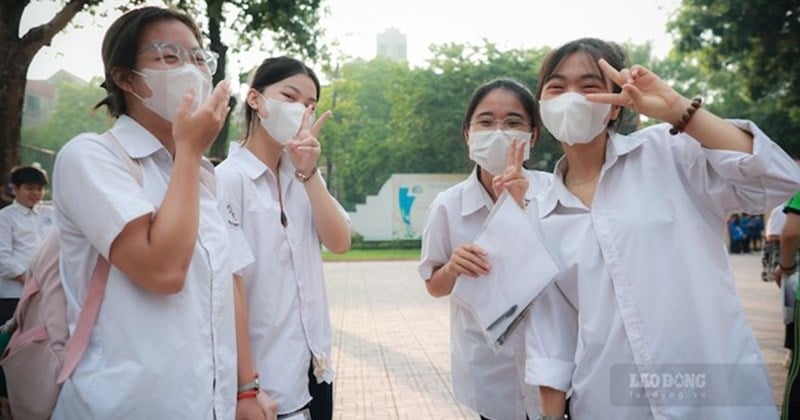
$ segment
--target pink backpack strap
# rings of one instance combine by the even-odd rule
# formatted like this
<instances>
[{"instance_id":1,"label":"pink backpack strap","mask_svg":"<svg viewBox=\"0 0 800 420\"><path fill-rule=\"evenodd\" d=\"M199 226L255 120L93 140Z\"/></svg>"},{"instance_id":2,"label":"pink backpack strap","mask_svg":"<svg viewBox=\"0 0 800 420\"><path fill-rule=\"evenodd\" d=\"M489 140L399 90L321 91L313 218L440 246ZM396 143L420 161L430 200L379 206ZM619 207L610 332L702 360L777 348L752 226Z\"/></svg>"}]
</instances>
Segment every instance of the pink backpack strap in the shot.
<instances>
[{"instance_id":1,"label":"pink backpack strap","mask_svg":"<svg viewBox=\"0 0 800 420\"><path fill-rule=\"evenodd\" d=\"M69 338L66 344L63 364L57 380L57 384L63 383L71 374L77 365L87 347L91 332L96 320L104 294L110 270L110 265L106 259L100 256L98 260L91 278L90 285L84 304L80 312L75 330Z\"/></svg>"},{"instance_id":2,"label":"pink backpack strap","mask_svg":"<svg viewBox=\"0 0 800 420\"><path fill-rule=\"evenodd\" d=\"M79 315L75 330L70 336L65 346L62 368L57 378L57 383L62 384L72 373L81 359L88 345L92 330L96 321L104 295L110 270L110 263L100 255L94 269L85 301ZM138 163L129 156L119 141L109 131L103 134L112 151L125 165L128 170L134 177L139 185L142 185L143 177L142 170Z\"/></svg>"}]
</instances>

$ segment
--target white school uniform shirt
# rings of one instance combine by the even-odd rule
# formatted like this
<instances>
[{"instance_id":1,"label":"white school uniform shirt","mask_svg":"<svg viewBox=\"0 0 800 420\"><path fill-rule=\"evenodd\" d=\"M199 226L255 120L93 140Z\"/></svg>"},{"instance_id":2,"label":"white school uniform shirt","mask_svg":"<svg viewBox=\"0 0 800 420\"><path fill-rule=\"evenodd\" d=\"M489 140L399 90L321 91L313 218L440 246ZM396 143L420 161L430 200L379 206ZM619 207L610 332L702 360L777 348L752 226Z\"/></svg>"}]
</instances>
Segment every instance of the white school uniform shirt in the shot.
<instances>
[{"instance_id":1,"label":"white school uniform shirt","mask_svg":"<svg viewBox=\"0 0 800 420\"><path fill-rule=\"evenodd\" d=\"M52 206L40 203L31 208L22 205L15 200L11 204L0 210L0 298L19 298L22 290L22 283L13 279L26 272L31 255L54 224L54 212Z\"/></svg>"},{"instance_id":2,"label":"white school uniform shirt","mask_svg":"<svg viewBox=\"0 0 800 420\"><path fill-rule=\"evenodd\" d=\"M780 236L784 225L788 216L782 211L787 203L783 203L773 209L770 213L766 227L765 235L768 239L771 236Z\"/></svg>"},{"instance_id":3,"label":"white school uniform shirt","mask_svg":"<svg viewBox=\"0 0 800 420\"><path fill-rule=\"evenodd\" d=\"M247 148L243 147L236 150L217 167L219 197L226 209L229 224L240 225L249 247L255 257L255 263L241 271L247 294L250 338L253 357L260 376L260 385L278 404L278 410L281 414L293 412L305 406L311 399L308 388L308 372L313 360L316 381L332 383L334 375L331 359L331 328L324 276L320 241L315 226L311 207L305 187L294 175L295 169L288 155L284 151L279 166L281 195L288 223L285 229L281 224L277 179L270 169ZM339 211L347 218L345 210L337 203Z\"/></svg>"},{"instance_id":4,"label":"white school uniform shirt","mask_svg":"<svg viewBox=\"0 0 800 420\"><path fill-rule=\"evenodd\" d=\"M545 241L565 271L541 301L535 300L526 333L528 340L527 382L572 391L571 412L574 418L637 420L650 419L691 419L717 420L777 419L768 373L740 302L724 242L727 215L733 212L758 214L787 199L800 188L800 171L794 161L751 122L732 121L754 135L753 154L706 149L688 135L669 135L665 124L647 128L629 136L611 133L591 209L587 209L562 183L566 160L557 163L552 189L537 198ZM563 321L572 317L571 325Z\"/></svg>"},{"instance_id":5,"label":"white school uniform shirt","mask_svg":"<svg viewBox=\"0 0 800 420\"><path fill-rule=\"evenodd\" d=\"M516 330L496 354L488 344L480 326L468 309L451 300L451 371L454 394L458 402L486 417L494 419L524 419L526 415L535 419L539 414L533 388L525 384L523 375L525 359L523 334ZM421 260L418 269L421 278L426 281L430 279L434 270L448 262L454 250L460 246L472 243L479 233L494 204L479 180L476 167L466 180L438 194L431 205L422 238ZM533 196L550 186L551 175L540 171L525 171L530 185L525 195L525 200L532 200ZM473 281L473 279L464 277L456 281Z\"/></svg>"},{"instance_id":6,"label":"white school uniform shirt","mask_svg":"<svg viewBox=\"0 0 800 420\"><path fill-rule=\"evenodd\" d=\"M112 266L102 304L86 351L70 378L64 383L54 413L54 419L231 419L235 417L237 373L232 271L246 261L230 259L228 231L214 196L201 184L199 226L196 244L182 290L176 294L163 295L152 293L138 286L128 277ZM60 271L67 301L69 328L73 332L99 252L107 259L112 242L128 223L141 216L155 214L166 192L173 164L172 157L157 139L134 120L124 115L119 117L111 131L131 158L135 159L142 171L142 187L101 136L83 133L66 144L58 154L54 172L54 188L58 227L61 231Z\"/></svg>"}]
</instances>

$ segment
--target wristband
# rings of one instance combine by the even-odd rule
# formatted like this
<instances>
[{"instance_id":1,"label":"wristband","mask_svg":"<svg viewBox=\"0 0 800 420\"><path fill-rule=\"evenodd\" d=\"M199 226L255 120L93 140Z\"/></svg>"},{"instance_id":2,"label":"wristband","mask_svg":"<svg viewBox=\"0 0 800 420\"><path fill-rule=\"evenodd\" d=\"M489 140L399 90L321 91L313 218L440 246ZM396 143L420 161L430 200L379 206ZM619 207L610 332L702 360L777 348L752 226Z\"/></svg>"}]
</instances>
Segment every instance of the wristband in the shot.
<instances>
[{"instance_id":1,"label":"wristband","mask_svg":"<svg viewBox=\"0 0 800 420\"><path fill-rule=\"evenodd\" d=\"M254 378L252 381L242 385L238 386L237 391L238 392L240 393L245 391L256 390L260 389L259 377L258 373L256 373Z\"/></svg>"},{"instance_id":2,"label":"wristband","mask_svg":"<svg viewBox=\"0 0 800 420\"><path fill-rule=\"evenodd\" d=\"M248 390L250 391L239 392L237 395L237 401L239 400L252 398L256 398L258 394L259 390Z\"/></svg>"},{"instance_id":3,"label":"wristband","mask_svg":"<svg viewBox=\"0 0 800 420\"><path fill-rule=\"evenodd\" d=\"M784 267L783 265L779 263L779 267L782 271L787 272L794 271L797 267L797 263L795 262L792 266L788 267Z\"/></svg>"},{"instance_id":4,"label":"wristband","mask_svg":"<svg viewBox=\"0 0 800 420\"><path fill-rule=\"evenodd\" d=\"M294 175L301 183L305 183L316 174L318 170L317 166L316 165L315 167L311 169L310 173L307 174L303 172L298 169L295 170Z\"/></svg>"}]
</instances>

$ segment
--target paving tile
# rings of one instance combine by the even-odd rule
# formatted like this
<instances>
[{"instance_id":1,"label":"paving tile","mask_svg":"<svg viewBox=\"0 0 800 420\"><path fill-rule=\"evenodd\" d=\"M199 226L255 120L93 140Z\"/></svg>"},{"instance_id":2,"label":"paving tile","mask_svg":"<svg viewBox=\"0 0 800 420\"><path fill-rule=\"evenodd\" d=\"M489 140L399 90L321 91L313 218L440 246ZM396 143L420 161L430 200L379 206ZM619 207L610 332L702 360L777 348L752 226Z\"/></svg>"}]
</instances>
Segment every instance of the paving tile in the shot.
<instances>
[{"instance_id":1,"label":"paving tile","mask_svg":"<svg viewBox=\"0 0 800 420\"><path fill-rule=\"evenodd\" d=\"M449 317L449 303L447 299L436 299L429 296L417 273L415 261L386 262L339 262L324 264L334 337L333 361L337 376L334 385L335 399L334 418L343 420L376 419L440 419L445 420L474 419L478 416L455 401L450 380ZM736 276L736 282L748 320L756 336L771 376L776 403L781 403L786 371L781 364L784 357L780 290L773 284L760 281L760 253L747 255L733 255L730 260Z\"/></svg>"}]
</instances>

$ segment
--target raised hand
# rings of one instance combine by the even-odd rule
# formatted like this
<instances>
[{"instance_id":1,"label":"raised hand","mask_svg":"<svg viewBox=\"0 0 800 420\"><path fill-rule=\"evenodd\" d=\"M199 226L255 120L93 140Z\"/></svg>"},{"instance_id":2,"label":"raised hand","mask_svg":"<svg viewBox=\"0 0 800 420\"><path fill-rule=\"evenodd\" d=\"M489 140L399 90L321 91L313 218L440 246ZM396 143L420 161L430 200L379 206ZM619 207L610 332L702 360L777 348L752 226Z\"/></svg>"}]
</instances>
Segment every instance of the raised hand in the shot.
<instances>
[{"instance_id":1,"label":"raised hand","mask_svg":"<svg viewBox=\"0 0 800 420\"><path fill-rule=\"evenodd\" d=\"M527 148L527 142L523 140L512 139L511 145L508 149L507 160L507 165L502 175L493 177L493 188L496 196L499 196L504 190L508 192L521 207L525 208L524 196L528 189L529 183L523 172L522 166L524 159L525 146Z\"/></svg>"},{"instance_id":2,"label":"raised hand","mask_svg":"<svg viewBox=\"0 0 800 420\"><path fill-rule=\"evenodd\" d=\"M176 150L194 155L201 155L209 148L221 129L229 110L230 89L229 82L225 80L217 84L209 98L194 112L190 111L196 93L191 89L185 94L176 114L175 120L172 125L172 133L175 140Z\"/></svg>"},{"instance_id":3,"label":"raised hand","mask_svg":"<svg viewBox=\"0 0 800 420\"><path fill-rule=\"evenodd\" d=\"M680 119L682 114L692 102L678 93L673 88L654 73L642 66L637 65L617 71L602 58L597 62L601 70L611 81L623 89L618 93L594 93L586 95L586 99L591 101L627 107L632 109L637 113L669 123L674 123Z\"/></svg>"},{"instance_id":4,"label":"raised hand","mask_svg":"<svg viewBox=\"0 0 800 420\"><path fill-rule=\"evenodd\" d=\"M490 266L484 257L487 255L486 251L474 244L467 244L457 247L453 252L449 261L443 268L449 271L453 277L462 274L472 277L488 274Z\"/></svg>"},{"instance_id":5,"label":"raised hand","mask_svg":"<svg viewBox=\"0 0 800 420\"><path fill-rule=\"evenodd\" d=\"M293 163L295 168L306 174L311 173L317 163L318 158L321 152L320 144L317 138L322 128L333 113L329 110L324 113L312 124L314 109L314 105L309 105L303 117L303 121L296 137L286 142L287 152Z\"/></svg>"}]
</instances>

